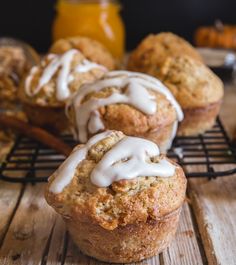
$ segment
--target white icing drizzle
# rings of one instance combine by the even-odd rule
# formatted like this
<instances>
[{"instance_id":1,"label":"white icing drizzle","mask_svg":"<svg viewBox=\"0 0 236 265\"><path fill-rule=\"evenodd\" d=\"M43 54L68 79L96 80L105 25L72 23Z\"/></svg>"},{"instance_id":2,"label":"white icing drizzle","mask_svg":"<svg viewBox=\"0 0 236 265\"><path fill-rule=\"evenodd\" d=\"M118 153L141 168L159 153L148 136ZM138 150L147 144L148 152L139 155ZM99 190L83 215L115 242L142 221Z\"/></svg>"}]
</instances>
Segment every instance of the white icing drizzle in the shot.
<instances>
[{"instance_id":1,"label":"white icing drizzle","mask_svg":"<svg viewBox=\"0 0 236 265\"><path fill-rule=\"evenodd\" d=\"M176 111L178 120L181 121L183 118L183 113L179 105L169 90L157 79L144 74L134 72L122 71L113 71L107 73L103 79L87 85L82 86L75 96L72 103L75 111L76 124L77 130L77 135L80 142L86 142L88 137L87 134L87 128L89 123L88 131L91 133L95 133L101 130L101 126L102 120L100 123L91 121L91 114L96 110L103 106L120 103L129 104L148 115L153 115L157 110L156 98L148 91L151 90L164 94L174 107ZM119 91L115 91L108 98L92 98L82 103L85 96L92 92L96 92L109 87L115 87L119 89ZM89 130L93 127L93 131ZM98 123L100 125L96 127Z\"/></svg>"},{"instance_id":2,"label":"white icing drizzle","mask_svg":"<svg viewBox=\"0 0 236 265\"><path fill-rule=\"evenodd\" d=\"M173 165L165 159L161 159L156 163L149 161L151 157L157 156L160 154L158 146L154 143L150 141L141 138L131 137L125 137L119 142L109 151L108 151L94 169L91 174L91 182L97 186L102 187L106 187L112 184L113 182L125 179L128 180L136 178L142 176L154 177L156 176L165 178L173 176L175 172L175 166Z\"/></svg>"},{"instance_id":3,"label":"white icing drizzle","mask_svg":"<svg viewBox=\"0 0 236 265\"><path fill-rule=\"evenodd\" d=\"M49 188L49 191L57 194L63 191L64 188L70 183L73 178L75 171L77 167L81 162L81 161L85 159L90 148L95 144L105 138L111 135L112 131L107 131L96 135L89 140L86 145L85 145L81 148L75 148L70 155L61 165L58 169L56 173L56 177L51 184Z\"/></svg>"},{"instance_id":4,"label":"white icing drizzle","mask_svg":"<svg viewBox=\"0 0 236 265\"><path fill-rule=\"evenodd\" d=\"M100 118L99 112L97 110L91 113L91 117L90 117L88 125L88 129L91 133L95 133L100 130L104 130L105 128Z\"/></svg>"},{"instance_id":5,"label":"white icing drizzle","mask_svg":"<svg viewBox=\"0 0 236 265\"><path fill-rule=\"evenodd\" d=\"M127 137L125 136L107 152L93 170L90 177L93 184L100 187L106 187L117 181L124 179L129 180L142 176L153 177L162 177L164 178L173 176L175 172L175 166L165 159L161 159L157 162L153 162L149 159L152 157L159 156L160 152L158 146L152 142L141 138L133 137ZM54 175L57 175L49 187L49 191L57 194L63 191L63 190L73 179L76 169L81 162L85 159L90 148L101 140L110 136L115 132L111 131L107 131L96 135L89 140L86 145L80 148L75 148L69 157L62 164Z\"/></svg>"},{"instance_id":6,"label":"white icing drizzle","mask_svg":"<svg viewBox=\"0 0 236 265\"><path fill-rule=\"evenodd\" d=\"M181 159L183 159L184 155L183 150L183 148L179 147L175 147L173 150L176 155Z\"/></svg>"},{"instance_id":7,"label":"white icing drizzle","mask_svg":"<svg viewBox=\"0 0 236 265\"><path fill-rule=\"evenodd\" d=\"M25 81L25 90L28 95L30 94L28 93L31 93L29 89L31 85L32 80L34 75L38 70L38 67L37 66L33 66L30 71L30 72Z\"/></svg>"},{"instance_id":8,"label":"white icing drizzle","mask_svg":"<svg viewBox=\"0 0 236 265\"><path fill-rule=\"evenodd\" d=\"M75 71L77 72L84 73L89 71L95 68L100 68L104 70L105 71L107 71L107 69L103 66L96 63L90 61L86 59L84 59L81 65L80 63L78 66L77 65Z\"/></svg>"},{"instance_id":9,"label":"white icing drizzle","mask_svg":"<svg viewBox=\"0 0 236 265\"><path fill-rule=\"evenodd\" d=\"M71 63L73 59L76 54L80 53L78 50L72 49L61 55L49 54L47 57L47 59L52 61L46 66L39 80L37 87L33 91L31 88L31 84L34 74L38 71L39 67L33 67L30 72L30 73L25 82L25 90L28 96L32 97L39 93L43 86L44 86L51 80L54 75L58 72L56 83L56 96L59 101L67 100L71 94L69 87L69 85L74 79L73 73L83 73L88 72L96 68L102 69L104 72L107 71L105 67L85 59L80 63L73 68L71 68ZM42 67L45 63L45 61L42 61Z\"/></svg>"}]
</instances>

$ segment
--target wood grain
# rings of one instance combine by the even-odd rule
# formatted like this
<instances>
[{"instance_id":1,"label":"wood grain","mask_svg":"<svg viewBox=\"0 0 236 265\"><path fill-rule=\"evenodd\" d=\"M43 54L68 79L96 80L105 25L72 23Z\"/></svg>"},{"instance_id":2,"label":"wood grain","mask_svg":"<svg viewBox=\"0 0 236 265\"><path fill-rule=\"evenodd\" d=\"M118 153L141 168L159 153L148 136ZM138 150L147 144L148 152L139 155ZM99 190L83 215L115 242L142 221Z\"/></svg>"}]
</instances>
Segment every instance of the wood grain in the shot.
<instances>
[{"instance_id":1,"label":"wood grain","mask_svg":"<svg viewBox=\"0 0 236 265\"><path fill-rule=\"evenodd\" d=\"M218 264L236 265L236 246L236 234L236 175L233 176L222 177L210 181L195 179L190 180L190 193L192 204L196 217L206 253L209 265ZM222 165L217 167L218 170L226 170L231 167L226 165Z\"/></svg>"},{"instance_id":2,"label":"wood grain","mask_svg":"<svg viewBox=\"0 0 236 265\"><path fill-rule=\"evenodd\" d=\"M47 255L47 260L46 264L49 265L61 265L62 262L64 258L64 247L67 242L66 241L66 232L65 225L61 217L59 215L56 217L56 221L54 226L51 240L49 249Z\"/></svg>"},{"instance_id":3,"label":"wood grain","mask_svg":"<svg viewBox=\"0 0 236 265\"><path fill-rule=\"evenodd\" d=\"M29 264L33 265L41 262L45 248L55 221L56 216L53 210L47 205L43 195L44 191L44 184L39 184L34 186L30 185L27 186L21 200L4 241L1 250L0 248L1 265L6 265L17 264L22 265Z\"/></svg>"},{"instance_id":4,"label":"wood grain","mask_svg":"<svg viewBox=\"0 0 236 265\"><path fill-rule=\"evenodd\" d=\"M1 181L0 182L0 247L1 245L3 240L6 232L13 216L14 216L18 201L20 200L22 188L24 187L20 184L12 184Z\"/></svg>"},{"instance_id":5,"label":"wood grain","mask_svg":"<svg viewBox=\"0 0 236 265\"><path fill-rule=\"evenodd\" d=\"M190 205L186 202L184 205L176 238L172 243L168 249L158 256L152 258L139 263L135 263L130 265L156 265L183 264L236 265L236 176L229 176L210 181L206 179L193 179L189 180L188 194L190 197ZM47 205L44 199L44 184L39 184L34 186L28 185L24 191L23 196L21 193L23 187L19 184L9 184L0 182L0 240L4 239L0 252L0 265L7 265L15 264L24 265L32 265L37 264L46 265L94 265L105 264L83 255L73 243L67 233L63 222L59 216ZM226 95L221 116L224 124L231 133L236 127L236 121L232 111L235 105L236 95L236 90L233 86L226 88ZM225 170L231 167L229 165L220 165L215 169ZM193 166L191 170L202 170L202 166ZM200 232L201 237L199 240L198 229ZM19 202L17 211L14 210ZM206 254L207 262L205 259L204 253ZM204 250L201 247L203 244Z\"/></svg>"}]
</instances>

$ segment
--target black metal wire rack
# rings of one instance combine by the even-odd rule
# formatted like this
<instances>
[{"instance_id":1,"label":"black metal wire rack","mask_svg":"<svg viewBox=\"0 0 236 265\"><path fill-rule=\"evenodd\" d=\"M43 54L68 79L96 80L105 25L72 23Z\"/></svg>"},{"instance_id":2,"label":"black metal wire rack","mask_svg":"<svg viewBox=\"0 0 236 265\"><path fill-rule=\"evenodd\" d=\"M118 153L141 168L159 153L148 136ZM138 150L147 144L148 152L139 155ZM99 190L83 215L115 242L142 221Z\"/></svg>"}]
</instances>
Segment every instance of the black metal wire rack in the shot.
<instances>
[{"instance_id":1,"label":"black metal wire rack","mask_svg":"<svg viewBox=\"0 0 236 265\"><path fill-rule=\"evenodd\" d=\"M175 160L185 169L186 177L204 177L213 178L230 175L236 173L236 152L228 137L226 132L220 120L217 119L215 126L204 134L192 137L176 137L173 143L173 146L168 153L169 157ZM14 145L4 161L0 166L0 179L11 182L24 183L34 183L47 181L48 178L53 171L64 161L65 157L53 150L35 141L20 135L17 138ZM76 144L71 135L63 135L62 140L66 143L72 146ZM216 170L218 166L223 164L230 164L230 169L223 171Z\"/></svg>"}]
</instances>

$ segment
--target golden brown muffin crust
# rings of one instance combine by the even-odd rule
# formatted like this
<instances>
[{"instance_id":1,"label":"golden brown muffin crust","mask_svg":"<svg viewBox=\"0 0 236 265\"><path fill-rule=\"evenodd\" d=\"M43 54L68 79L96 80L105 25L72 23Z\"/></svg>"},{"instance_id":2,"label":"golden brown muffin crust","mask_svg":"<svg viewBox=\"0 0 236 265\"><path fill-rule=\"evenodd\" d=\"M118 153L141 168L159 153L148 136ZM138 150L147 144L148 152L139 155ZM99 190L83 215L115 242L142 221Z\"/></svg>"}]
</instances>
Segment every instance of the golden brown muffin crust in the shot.
<instances>
[{"instance_id":1,"label":"golden brown muffin crust","mask_svg":"<svg viewBox=\"0 0 236 265\"><path fill-rule=\"evenodd\" d=\"M120 130L128 135L132 135L139 136L143 134L154 130L158 130L173 123L176 119L176 112L174 108L168 100L161 94L155 93L157 105L157 112L153 115L147 115L129 105L121 104L110 105L104 108L100 108L100 113L104 124L106 128L114 130Z\"/></svg>"},{"instance_id":2,"label":"golden brown muffin crust","mask_svg":"<svg viewBox=\"0 0 236 265\"><path fill-rule=\"evenodd\" d=\"M27 68L27 62L26 57L22 49L22 48L19 47L3 46L1 47L0 48L0 73L13 74L17 75L17 77L22 77L24 74Z\"/></svg>"},{"instance_id":3,"label":"golden brown muffin crust","mask_svg":"<svg viewBox=\"0 0 236 265\"><path fill-rule=\"evenodd\" d=\"M223 96L223 84L221 80L206 66L201 62L194 60L190 57L185 55L186 56L181 56L171 57L167 58L160 71L160 78L165 85L169 88L183 109L188 108L194 108L203 107L221 100Z\"/></svg>"},{"instance_id":4,"label":"golden brown muffin crust","mask_svg":"<svg viewBox=\"0 0 236 265\"><path fill-rule=\"evenodd\" d=\"M5 105L7 108L7 105L10 101L11 103L15 102L17 93L17 88L12 79L7 75L3 73L0 73L0 106L4 107Z\"/></svg>"},{"instance_id":5,"label":"golden brown muffin crust","mask_svg":"<svg viewBox=\"0 0 236 265\"><path fill-rule=\"evenodd\" d=\"M174 235L177 228L180 213L180 209L179 209L159 220L152 220L150 219L146 222L141 222L134 224L118 227L111 231L103 228L97 224L93 224L90 220L83 222L67 219L64 218L71 236L73 240L84 254L97 258L99 260L111 263L124 263L137 262L146 258L156 255L164 250L168 246Z\"/></svg>"},{"instance_id":6,"label":"golden brown muffin crust","mask_svg":"<svg viewBox=\"0 0 236 265\"><path fill-rule=\"evenodd\" d=\"M17 91L21 80L27 71L29 67L27 60L22 48L18 47L5 46L1 46L0 49L0 105L2 107L8 107L8 103L14 103L17 98Z\"/></svg>"},{"instance_id":7,"label":"golden brown muffin crust","mask_svg":"<svg viewBox=\"0 0 236 265\"><path fill-rule=\"evenodd\" d=\"M166 59L166 58L170 56L187 55L194 59L198 61L202 61L202 59L198 53L191 44L186 41L182 38L172 33L168 32L164 32L156 35L151 34L146 37L131 54L128 61L128 69L134 71L146 73L158 77L160 68Z\"/></svg>"},{"instance_id":8,"label":"golden brown muffin crust","mask_svg":"<svg viewBox=\"0 0 236 265\"><path fill-rule=\"evenodd\" d=\"M148 92L156 97L157 110L154 115L148 115L144 113L132 106L127 104L113 104L103 107L99 108L100 117L106 129L111 130L119 130L128 135L141 136L146 133L159 130L166 126L170 125L177 120L177 116L175 108L163 94L152 91ZM106 98L110 96L113 92L119 90L114 87L109 87L103 89L98 92L94 92L87 95L82 102L83 103L92 98ZM69 113L70 119L72 123L72 127L75 127L75 114L73 108L69 108Z\"/></svg>"},{"instance_id":9,"label":"golden brown muffin crust","mask_svg":"<svg viewBox=\"0 0 236 265\"><path fill-rule=\"evenodd\" d=\"M99 42L93 39L92 39L85 37L80 36L76 37L61 39L57 41L51 46L50 51L52 53L60 54L65 52L71 49L77 49L81 51L86 58L90 60L99 64L103 65L110 70L116 69L115 68L115 61L114 59L107 49Z\"/></svg>"},{"instance_id":10,"label":"golden brown muffin crust","mask_svg":"<svg viewBox=\"0 0 236 265\"><path fill-rule=\"evenodd\" d=\"M73 179L69 185L65 187L61 193L57 194L49 192L50 183L57 177L57 171L50 178L48 187L46 191L46 199L56 210L66 218L68 217L76 221L78 218L81 222L90 220L108 230L112 230L119 226L124 226L129 224L133 224L141 222L145 222L150 219L154 220L158 220L168 214L179 208L182 204L185 195L186 181L184 174L181 168L175 163L176 169L174 176L169 178L151 177L139 177L132 180L122 180L114 183L108 187L103 188L93 185L90 180L90 175L93 169L106 153L118 142L125 137L123 133L119 132L113 132L112 134L91 147L86 158L78 165ZM162 157L152 157L149 162L157 162Z\"/></svg>"},{"instance_id":11,"label":"golden brown muffin crust","mask_svg":"<svg viewBox=\"0 0 236 265\"><path fill-rule=\"evenodd\" d=\"M221 101L218 102L214 103L212 103L205 107L198 108L184 109L184 119L179 125L177 134L181 136L186 136L202 134L207 130L208 130L214 126L216 118L220 110L221 105Z\"/></svg>"}]
</instances>

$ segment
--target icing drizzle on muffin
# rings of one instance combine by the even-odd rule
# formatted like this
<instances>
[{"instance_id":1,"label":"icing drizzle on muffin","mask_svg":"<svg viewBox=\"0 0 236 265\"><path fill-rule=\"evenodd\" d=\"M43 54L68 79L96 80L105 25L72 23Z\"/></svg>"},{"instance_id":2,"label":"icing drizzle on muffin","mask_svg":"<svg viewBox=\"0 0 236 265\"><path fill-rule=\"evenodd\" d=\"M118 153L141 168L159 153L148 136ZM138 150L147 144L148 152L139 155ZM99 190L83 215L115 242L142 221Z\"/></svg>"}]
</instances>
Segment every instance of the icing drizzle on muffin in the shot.
<instances>
[{"instance_id":1,"label":"icing drizzle on muffin","mask_svg":"<svg viewBox=\"0 0 236 265\"><path fill-rule=\"evenodd\" d=\"M157 105L155 96L150 91L158 92L166 96L175 109L179 121L183 120L183 114L179 105L169 90L157 79L144 74L134 72L122 71L113 71L106 74L103 79L97 81L91 84L84 85L76 94L72 101L72 105L74 109L75 113L76 126L78 139L80 142L85 143L88 138L88 133L95 133L101 130L102 119L98 122L99 116L92 114L101 107L109 105L122 103L131 105L144 113L148 115L153 115L157 110ZM84 100L89 94L98 92L108 87L114 87L118 90L113 91L111 95L105 98L98 98L92 97L88 100ZM93 127L93 130L89 129Z\"/></svg>"},{"instance_id":2,"label":"icing drizzle on muffin","mask_svg":"<svg viewBox=\"0 0 236 265\"><path fill-rule=\"evenodd\" d=\"M92 171L90 179L93 184L99 187L107 187L114 182L121 180L130 180L141 176L154 177L156 176L165 178L173 176L175 172L175 166L164 158L154 161L152 159L159 156L160 152L158 146L153 142L141 138L124 136L122 132L108 131L96 135L89 140L86 145L79 148L75 148L71 154L57 170L55 179L51 183L49 190L54 193L61 193L65 187L69 185L74 176L77 167L86 157L91 147L100 141L108 137L110 137L115 133L120 133L123 137L105 154Z\"/></svg>"},{"instance_id":3,"label":"icing drizzle on muffin","mask_svg":"<svg viewBox=\"0 0 236 265\"><path fill-rule=\"evenodd\" d=\"M73 82L73 73L85 73L97 68L107 71L107 69L103 66L90 61L85 59L80 63L72 67L72 62L75 55L80 53L78 50L72 49L61 55L49 54L45 59L50 61L43 71L37 84L36 88L32 90L31 85L32 85L32 81L35 75L39 69L39 65L32 68L29 75L26 79L25 84L25 91L28 96L32 97L39 93L44 86L49 83L55 74L57 74L56 81L56 96L57 100L62 101L66 100L71 94L69 87L70 82ZM47 63L44 59L41 64L43 66Z\"/></svg>"}]
</instances>

